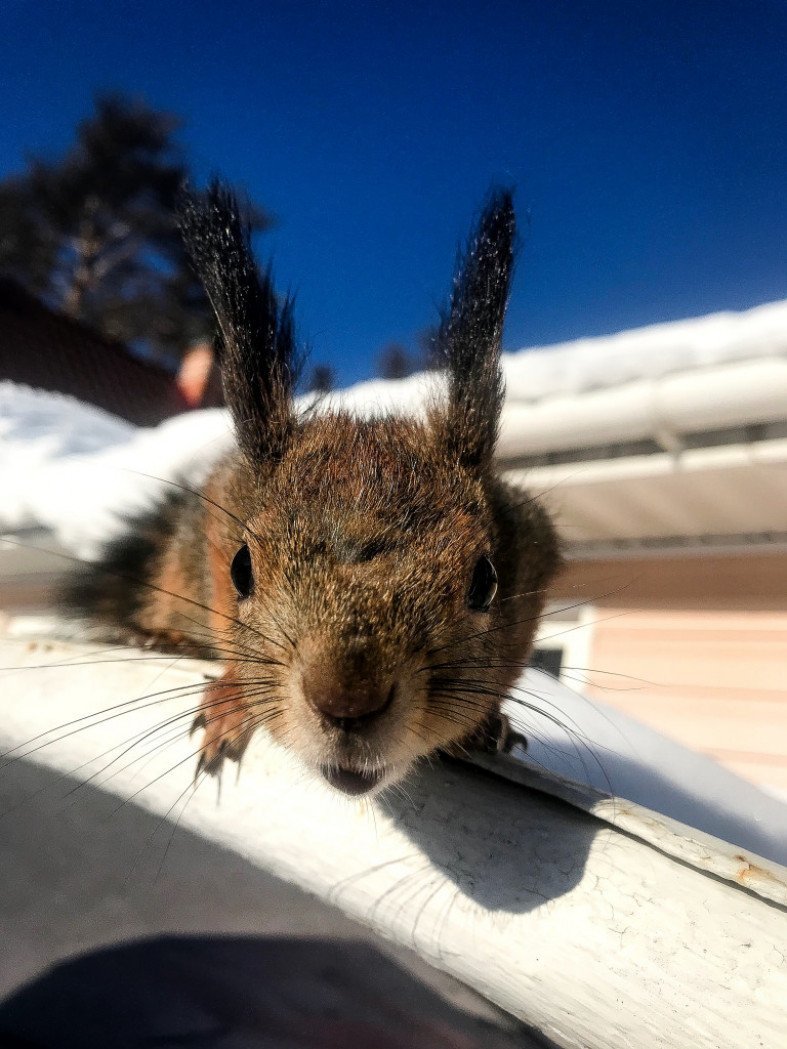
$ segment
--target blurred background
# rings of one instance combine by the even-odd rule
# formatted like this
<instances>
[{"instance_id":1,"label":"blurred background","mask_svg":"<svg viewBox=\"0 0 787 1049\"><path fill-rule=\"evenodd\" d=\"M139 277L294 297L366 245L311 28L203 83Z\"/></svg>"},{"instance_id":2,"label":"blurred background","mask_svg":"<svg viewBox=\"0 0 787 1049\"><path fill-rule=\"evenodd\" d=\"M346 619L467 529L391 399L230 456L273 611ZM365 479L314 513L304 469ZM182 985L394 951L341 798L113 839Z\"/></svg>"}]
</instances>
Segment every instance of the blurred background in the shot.
<instances>
[{"instance_id":1,"label":"blurred background","mask_svg":"<svg viewBox=\"0 0 787 1049\"><path fill-rule=\"evenodd\" d=\"M0 532L14 544L0 548L0 620L44 624L68 557L91 556L111 516L121 519L137 498L120 466L174 478L195 455L218 455L226 428L208 307L184 259L174 220L178 193L218 173L242 192L261 259L272 262L279 290L295 294L299 338L309 354L300 384L302 395L333 392L351 406L417 408L435 364L431 335L450 285L453 259L490 185L515 187L522 247L504 340L508 392L498 455L509 480L543 496L565 540L567 560L541 626L535 662L590 698L611 705L718 761L770 793L787 797L787 139L787 7L767 0L644 3L639 0L393 3L335 3L7 0L0 10L0 484Z\"/></svg>"}]
</instances>

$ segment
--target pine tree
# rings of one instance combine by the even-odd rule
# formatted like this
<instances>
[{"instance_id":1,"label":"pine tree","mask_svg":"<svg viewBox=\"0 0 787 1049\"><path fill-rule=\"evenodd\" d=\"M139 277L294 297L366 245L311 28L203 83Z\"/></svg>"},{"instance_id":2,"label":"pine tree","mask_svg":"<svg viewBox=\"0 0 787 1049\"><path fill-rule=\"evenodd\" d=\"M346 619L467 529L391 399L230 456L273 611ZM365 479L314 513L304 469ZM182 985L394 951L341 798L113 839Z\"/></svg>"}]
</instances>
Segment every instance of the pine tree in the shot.
<instances>
[{"instance_id":1,"label":"pine tree","mask_svg":"<svg viewBox=\"0 0 787 1049\"><path fill-rule=\"evenodd\" d=\"M49 305L159 359L179 357L189 344L211 332L208 307L201 289L187 263L176 223L177 200L190 174L183 151L175 140L179 119L118 95L98 98L94 114L77 126L75 141L63 156L54 160L32 159L23 173L0 182L0 272L12 276ZM253 227L258 230L269 224L261 210L249 208Z\"/></svg>"},{"instance_id":2,"label":"pine tree","mask_svg":"<svg viewBox=\"0 0 787 1049\"><path fill-rule=\"evenodd\" d=\"M399 380L412 374L415 369L414 363L405 347L397 343L392 343L382 350L378 359L378 371L381 378L388 380Z\"/></svg>"},{"instance_id":3,"label":"pine tree","mask_svg":"<svg viewBox=\"0 0 787 1049\"><path fill-rule=\"evenodd\" d=\"M335 375L334 370L330 365L324 364L318 364L313 367L308 385L309 392L323 394L331 392L335 386Z\"/></svg>"}]
</instances>

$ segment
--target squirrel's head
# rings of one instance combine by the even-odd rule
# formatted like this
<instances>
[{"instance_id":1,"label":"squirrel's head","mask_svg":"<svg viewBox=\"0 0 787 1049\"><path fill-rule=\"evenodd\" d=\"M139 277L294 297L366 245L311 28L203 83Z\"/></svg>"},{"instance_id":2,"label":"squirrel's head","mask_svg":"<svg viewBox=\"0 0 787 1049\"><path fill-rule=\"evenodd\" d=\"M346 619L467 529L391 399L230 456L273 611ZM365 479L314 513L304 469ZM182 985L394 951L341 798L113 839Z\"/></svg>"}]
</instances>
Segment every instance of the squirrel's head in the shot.
<instances>
[{"instance_id":1,"label":"squirrel's head","mask_svg":"<svg viewBox=\"0 0 787 1049\"><path fill-rule=\"evenodd\" d=\"M228 544L226 570L237 596L236 674L269 730L340 790L358 794L397 780L418 757L465 744L482 727L526 661L549 579L559 562L555 536L545 515L535 501L502 485L493 472L493 456L503 397L500 345L514 255L515 221L510 192L491 195L456 272L452 296L436 338L447 373L447 397L431 406L423 420L399 418L357 419L344 412L297 414L293 401L295 351L290 303L277 301L269 272L258 271L234 196L215 183L203 198L190 200L182 217L186 242L218 319L225 393L235 425L241 456L228 481L234 511L244 527Z\"/></svg>"}]
</instances>

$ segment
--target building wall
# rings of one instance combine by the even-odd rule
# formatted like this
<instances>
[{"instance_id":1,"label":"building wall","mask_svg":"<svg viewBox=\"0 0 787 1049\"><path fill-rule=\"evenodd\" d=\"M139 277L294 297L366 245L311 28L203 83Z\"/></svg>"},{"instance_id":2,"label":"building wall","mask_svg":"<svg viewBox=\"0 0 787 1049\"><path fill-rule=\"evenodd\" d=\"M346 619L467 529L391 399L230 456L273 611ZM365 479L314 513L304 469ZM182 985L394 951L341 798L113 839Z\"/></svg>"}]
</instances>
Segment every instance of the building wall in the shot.
<instances>
[{"instance_id":1,"label":"building wall","mask_svg":"<svg viewBox=\"0 0 787 1049\"><path fill-rule=\"evenodd\" d=\"M708 754L752 781L787 792L787 553L759 552L732 556L672 557L570 564L555 589L554 597L559 603L583 602L583 615L578 630L583 632L588 668L566 673L566 682L689 746ZM546 623L541 636L550 635Z\"/></svg>"}]
</instances>

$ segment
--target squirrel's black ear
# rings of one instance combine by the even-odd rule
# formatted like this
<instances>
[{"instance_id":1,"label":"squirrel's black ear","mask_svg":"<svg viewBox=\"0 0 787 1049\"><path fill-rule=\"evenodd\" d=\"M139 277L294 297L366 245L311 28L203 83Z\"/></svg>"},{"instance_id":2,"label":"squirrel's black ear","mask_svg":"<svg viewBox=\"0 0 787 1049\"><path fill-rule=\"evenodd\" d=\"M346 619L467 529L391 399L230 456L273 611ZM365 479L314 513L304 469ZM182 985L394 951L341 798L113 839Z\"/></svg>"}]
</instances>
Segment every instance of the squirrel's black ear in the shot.
<instances>
[{"instance_id":1,"label":"squirrel's black ear","mask_svg":"<svg viewBox=\"0 0 787 1049\"><path fill-rule=\"evenodd\" d=\"M281 458L294 425L292 398L296 368L291 300L280 303L275 294L270 271L259 272L251 247L249 222L244 218L236 197L229 188L214 179L204 194L184 194L180 210L180 226L187 252L207 294L218 323L220 351L225 398L231 411L241 451L252 462Z\"/></svg>"},{"instance_id":2,"label":"squirrel's black ear","mask_svg":"<svg viewBox=\"0 0 787 1049\"><path fill-rule=\"evenodd\" d=\"M503 324L513 268L515 241L515 217L511 191L497 190L491 194L457 267L452 297L436 336L436 348L447 369L449 402L447 412L436 420L452 456L472 467L483 466L490 459L494 449L504 394L500 355Z\"/></svg>"}]
</instances>

